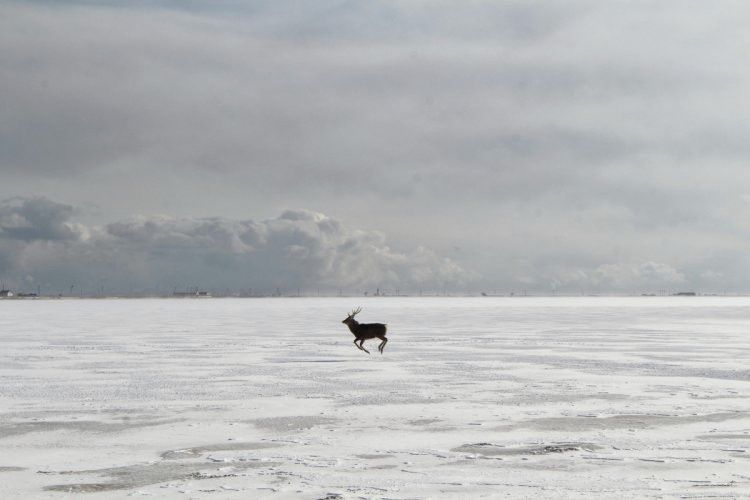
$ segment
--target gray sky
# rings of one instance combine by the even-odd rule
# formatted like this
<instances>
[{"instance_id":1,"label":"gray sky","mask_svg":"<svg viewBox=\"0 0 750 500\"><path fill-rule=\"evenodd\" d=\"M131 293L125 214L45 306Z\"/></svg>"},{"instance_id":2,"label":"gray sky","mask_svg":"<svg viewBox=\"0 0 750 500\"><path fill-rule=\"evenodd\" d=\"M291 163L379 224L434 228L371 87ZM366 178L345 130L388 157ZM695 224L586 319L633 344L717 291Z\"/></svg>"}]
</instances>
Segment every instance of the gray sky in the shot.
<instances>
[{"instance_id":1,"label":"gray sky","mask_svg":"<svg viewBox=\"0 0 750 500\"><path fill-rule=\"evenodd\" d=\"M110 2L1 2L0 11L0 200L0 277L15 286L68 287L67 283L123 289L200 285L214 287L370 287L551 292L750 291L750 189L749 6L743 1L534 1L264 1Z\"/></svg>"}]
</instances>

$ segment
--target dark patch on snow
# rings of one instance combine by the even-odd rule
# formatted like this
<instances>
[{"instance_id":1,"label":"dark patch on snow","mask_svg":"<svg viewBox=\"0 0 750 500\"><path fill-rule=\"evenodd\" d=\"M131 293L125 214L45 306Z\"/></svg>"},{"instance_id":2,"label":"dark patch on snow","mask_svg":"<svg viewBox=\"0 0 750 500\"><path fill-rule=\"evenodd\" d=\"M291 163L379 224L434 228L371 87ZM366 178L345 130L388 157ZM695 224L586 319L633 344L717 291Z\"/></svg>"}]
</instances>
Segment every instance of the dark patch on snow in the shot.
<instances>
[{"instance_id":1,"label":"dark patch on snow","mask_svg":"<svg viewBox=\"0 0 750 500\"><path fill-rule=\"evenodd\" d=\"M110 479L109 481L86 483L56 484L44 487L43 490L73 493L88 493L136 488L169 481L210 479L214 478L235 477L242 470L274 467L281 464L277 462L253 461L234 462L230 467L217 468L215 463L207 462L197 462L190 463L170 461L150 464L139 464L135 465L91 470L69 471L64 471L56 473L63 475L96 475Z\"/></svg>"},{"instance_id":2,"label":"dark patch on snow","mask_svg":"<svg viewBox=\"0 0 750 500\"><path fill-rule=\"evenodd\" d=\"M85 420L57 421L35 421L13 422L0 425L0 439L8 437L26 434L36 432L50 432L64 430L69 430L82 432L105 433L118 433L126 430L161 425L183 421L185 419L167 419L165 420L129 421L125 422L106 422Z\"/></svg>"},{"instance_id":3,"label":"dark patch on snow","mask_svg":"<svg viewBox=\"0 0 750 500\"><path fill-rule=\"evenodd\" d=\"M460 446L452 449L451 451L456 452L479 454L485 456L511 456L534 455L541 455L561 453L577 451L592 451L600 448L599 446L589 443L561 443L515 447L506 447L489 443L475 443Z\"/></svg>"},{"instance_id":4,"label":"dark patch on snow","mask_svg":"<svg viewBox=\"0 0 750 500\"><path fill-rule=\"evenodd\" d=\"M733 440L737 439L742 440L750 440L750 434L728 433L715 433L713 434L707 434L696 436L697 439L704 440L720 440L729 439Z\"/></svg>"},{"instance_id":5,"label":"dark patch on snow","mask_svg":"<svg viewBox=\"0 0 750 500\"><path fill-rule=\"evenodd\" d=\"M368 467L370 469L385 470L390 469L394 469L398 466L390 464L389 464L384 464L380 465L376 465Z\"/></svg>"},{"instance_id":6,"label":"dark patch on snow","mask_svg":"<svg viewBox=\"0 0 750 500\"><path fill-rule=\"evenodd\" d=\"M14 472L26 470L26 468L25 467L7 466L0 466L0 472Z\"/></svg>"},{"instance_id":7,"label":"dark patch on snow","mask_svg":"<svg viewBox=\"0 0 750 500\"><path fill-rule=\"evenodd\" d=\"M275 363L346 363L351 361L346 359L338 360L330 360L326 359L322 360L294 360L285 359L281 360L272 361Z\"/></svg>"},{"instance_id":8,"label":"dark patch on snow","mask_svg":"<svg viewBox=\"0 0 750 500\"><path fill-rule=\"evenodd\" d=\"M195 458L207 452L223 451L252 450L271 448L282 446L280 444L270 443L248 442L229 442L225 443L221 443L168 451L164 452L160 455L163 459L169 460Z\"/></svg>"},{"instance_id":9,"label":"dark patch on snow","mask_svg":"<svg viewBox=\"0 0 750 500\"><path fill-rule=\"evenodd\" d=\"M348 398L340 403L341 406L360 406L383 405L411 405L436 404L444 402L446 398L428 396L424 397L408 393L392 393L386 394L372 393L365 395L359 395L354 397Z\"/></svg>"},{"instance_id":10,"label":"dark patch on snow","mask_svg":"<svg viewBox=\"0 0 750 500\"><path fill-rule=\"evenodd\" d=\"M435 418L426 418L424 419L419 419L411 420L407 422L410 425L417 426L433 424L434 423L439 422L442 420Z\"/></svg>"},{"instance_id":11,"label":"dark patch on snow","mask_svg":"<svg viewBox=\"0 0 750 500\"><path fill-rule=\"evenodd\" d=\"M251 421L256 427L276 432L295 432L309 429L317 426L336 423L340 420L331 417L311 416L289 416L287 417L272 417L256 419Z\"/></svg>"},{"instance_id":12,"label":"dark patch on snow","mask_svg":"<svg viewBox=\"0 0 750 500\"><path fill-rule=\"evenodd\" d=\"M533 429L570 432L575 431L602 430L624 428L642 429L676 425L683 425L704 422L720 422L733 419L746 418L749 414L742 412L728 412L702 415L667 415L651 414L616 415L604 417L558 417L534 419L494 428L503 431L525 428Z\"/></svg>"}]
</instances>

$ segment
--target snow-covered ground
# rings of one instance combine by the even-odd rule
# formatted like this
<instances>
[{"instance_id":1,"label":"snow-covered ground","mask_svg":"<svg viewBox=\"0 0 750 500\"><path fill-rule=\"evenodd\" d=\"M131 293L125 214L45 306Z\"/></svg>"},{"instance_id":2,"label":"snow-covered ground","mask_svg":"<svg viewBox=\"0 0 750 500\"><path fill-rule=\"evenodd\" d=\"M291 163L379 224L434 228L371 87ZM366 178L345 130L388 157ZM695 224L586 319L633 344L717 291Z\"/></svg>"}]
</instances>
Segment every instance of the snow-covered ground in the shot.
<instances>
[{"instance_id":1,"label":"snow-covered ground","mask_svg":"<svg viewBox=\"0 0 750 500\"><path fill-rule=\"evenodd\" d=\"M0 311L0 498L118 498L143 495L164 498L469 498L492 497L618 498L627 497L750 497L750 298L654 298L369 298L1 301ZM356 349L342 320L353 307L362 305L361 322L388 322L390 343L381 357L370 340L372 356Z\"/></svg>"}]
</instances>

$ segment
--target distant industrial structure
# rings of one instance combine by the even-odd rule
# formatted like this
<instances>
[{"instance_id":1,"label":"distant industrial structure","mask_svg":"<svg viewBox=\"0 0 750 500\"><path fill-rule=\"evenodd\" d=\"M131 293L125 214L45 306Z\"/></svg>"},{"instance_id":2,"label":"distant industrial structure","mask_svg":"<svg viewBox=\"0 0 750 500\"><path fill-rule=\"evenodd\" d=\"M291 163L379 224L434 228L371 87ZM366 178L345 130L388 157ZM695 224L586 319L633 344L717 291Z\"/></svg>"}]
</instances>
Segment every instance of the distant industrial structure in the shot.
<instances>
[{"instance_id":1,"label":"distant industrial structure","mask_svg":"<svg viewBox=\"0 0 750 500\"><path fill-rule=\"evenodd\" d=\"M0 298L16 298L20 299L31 298L36 298L40 295L37 293L30 293L20 292L16 293L9 289L2 287L0 290Z\"/></svg>"},{"instance_id":2,"label":"distant industrial structure","mask_svg":"<svg viewBox=\"0 0 750 500\"><path fill-rule=\"evenodd\" d=\"M195 288L191 288L184 291L177 291L176 288L173 292L173 297L184 298L204 298L211 297L211 293L207 291L203 291L196 287Z\"/></svg>"}]
</instances>

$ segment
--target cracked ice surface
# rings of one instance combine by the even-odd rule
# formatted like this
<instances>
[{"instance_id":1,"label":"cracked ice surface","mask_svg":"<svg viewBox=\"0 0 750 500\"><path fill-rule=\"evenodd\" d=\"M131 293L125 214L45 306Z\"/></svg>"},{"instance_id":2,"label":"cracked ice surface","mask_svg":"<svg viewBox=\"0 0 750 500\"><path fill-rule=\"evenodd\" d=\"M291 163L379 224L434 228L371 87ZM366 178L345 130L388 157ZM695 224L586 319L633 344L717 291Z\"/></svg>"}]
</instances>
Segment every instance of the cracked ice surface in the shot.
<instances>
[{"instance_id":1,"label":"cracked ice surface","mask_svg":"<svg viewBox=\"0 0 750 500\"><path fill-rule=\"evenodd\" d=\"M368 298L0 301L0 498L120 498L139 495L163 498L417 498L546 497L551 498L750 497L750 298L643 298ZM363 305L362 320L390 324L385 354L359 352L341 321L353 307Z\"/></svg>"}]
</instances>

